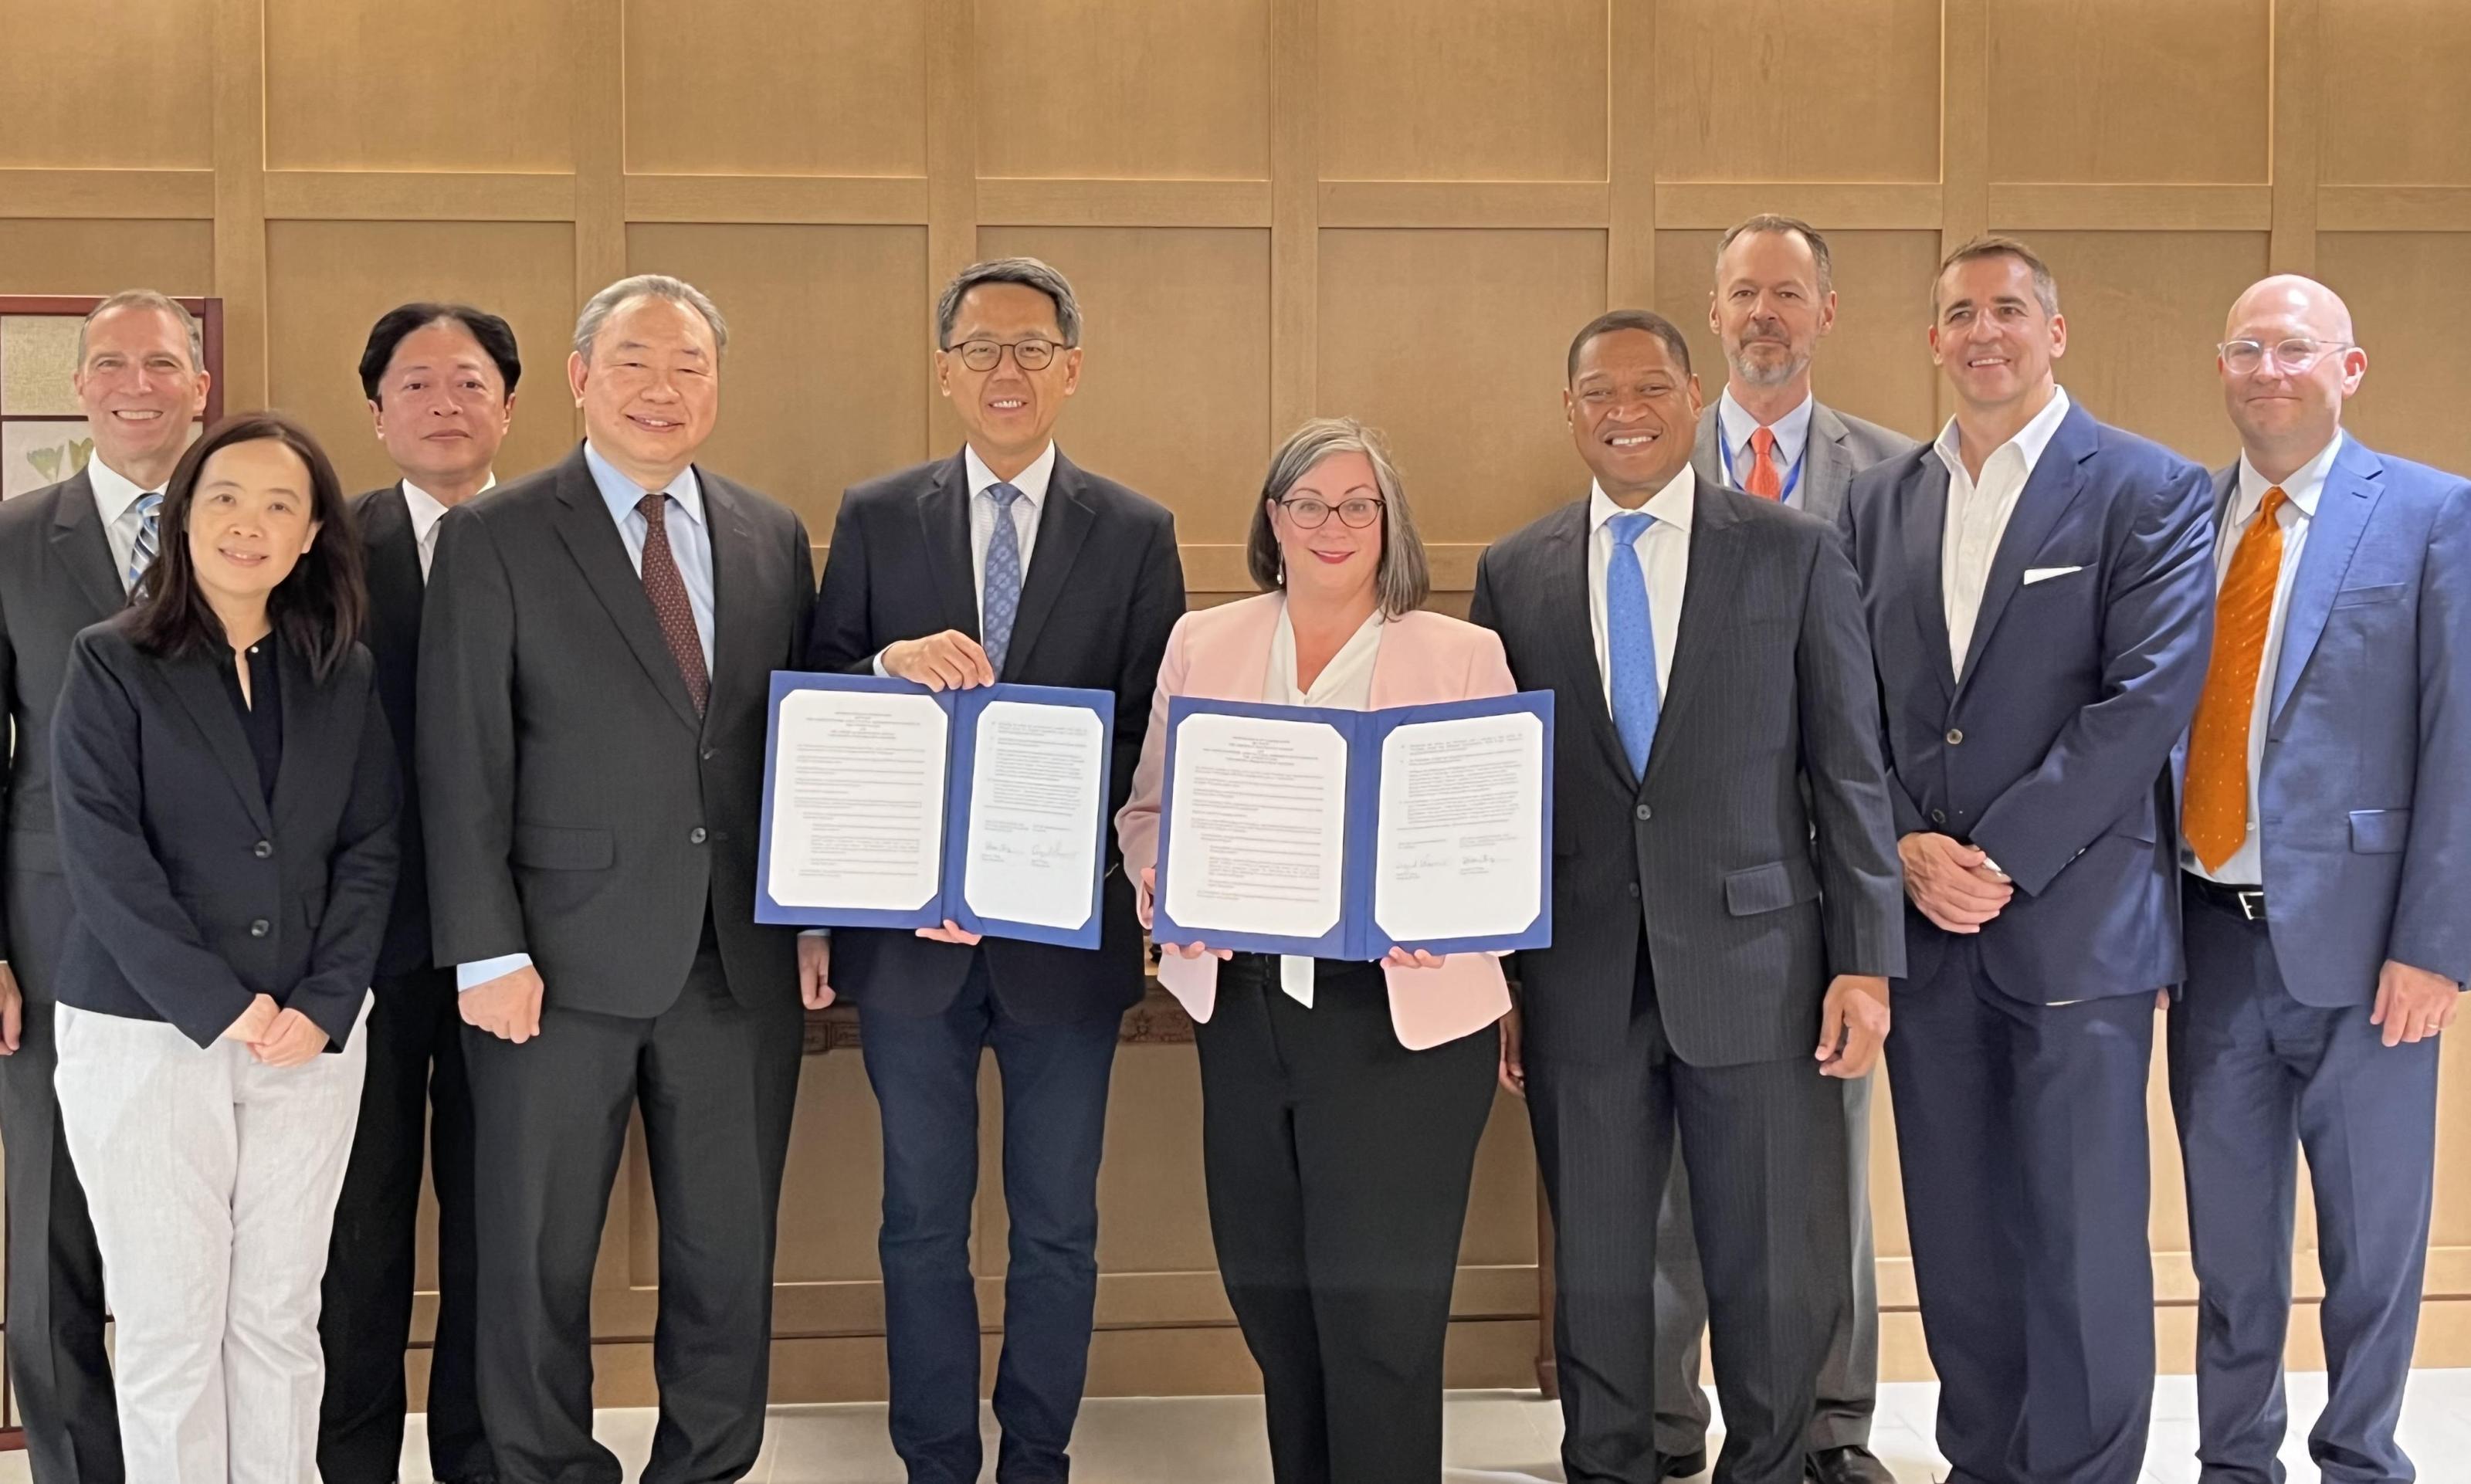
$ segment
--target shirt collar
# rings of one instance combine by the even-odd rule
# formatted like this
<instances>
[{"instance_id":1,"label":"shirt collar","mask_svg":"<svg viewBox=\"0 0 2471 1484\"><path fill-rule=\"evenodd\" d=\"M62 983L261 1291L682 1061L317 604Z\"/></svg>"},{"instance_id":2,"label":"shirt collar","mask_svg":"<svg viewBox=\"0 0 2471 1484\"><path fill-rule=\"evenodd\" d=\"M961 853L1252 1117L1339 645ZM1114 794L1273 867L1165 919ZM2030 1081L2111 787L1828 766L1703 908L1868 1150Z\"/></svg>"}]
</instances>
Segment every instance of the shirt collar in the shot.
<instances>
[{"instance_id":1,"label":"shirt collar","mask_svg":"<svg viewBox=\"0 0 2471 1484\"><path fill-rule=\"evenodd\" d=\"M1011 481L1000 481L981 459L976 449L965 444L964 457L968 492L973 499L995 483L1006 482L1019 491L1033 512L1040 511L1051 479L1057 457L1055 444L1050 440L1035 459Z\"/></svg>"},{"instance_id":2,"label":"shirt collar","mask_svg":"<svg viewBox=\"0 0 2471 1484\"><path fill-rule=\"evenodd\" d=\"M406 478L400 481L416 541L423 545L428 543L436 526L446 512L447 506L427 491ZM478 493L493 488L497 483L492 472Z\"/></svg>"},{"instance_id":3,"label":"shirt collar","mask_svg":"<svg viewBox=\"0 0 2471 1484\"><path fill-rule=\"evenodd\" d=\"M1734 398L1729 382L1719 399L1719 436L1726 442L1735 467L1743 466L1753 433L1762 424ZM1801 402L1769 426L1787 469L1800 459L1813 414L1815 396L1807 392Z\"/></svg>"},{"instance_id":4,"label":"shirt collar","mask_svg":"<svg viewBox=\"0 0 2471 1484\"><path fill-rule=\"evenodd\" d=\"M2313 518L2332 465L2342 449L2344 436L2338 427L2335 436L2313 458L2280 484L2289 502L2307 517ZM2238 488L2230 513L2234 525L2245 527L2253 517L2272 483L2257 472L2244 450L2240 459Z\"/></svg>"},{"instance_id":5,"label":"shirt collar","mask_svg":"<svg viewBox=\"0 0 2471 1484\"><path fill-rule=\"evenodd\" d=\"M1659 522L1687 532L1690 529L1695 503L1695 471L1686 461L1678 473L1639 508ZM1598 483L1591 486L1589 530L1591 534L1615 516L1630 512L1613 502Z\"/></svg>"},{"instance_id":6,"label":"shirt collar","mask_svg":"<svg viewBox=\"0 0 2471 1484\"><path fill-rule=\"evenodd\" d=\"M2001 448L2014 447L2021 459L2028 479L2066 414L2071 402L2063 387L2055 387L2049 402ZM1958 424L1952 416L1933 447L1952 474L1964 473ZM1993 449L1990 457L1995 457L1999 450ZM1986 471L1990 459L1985 459Z\"/></svg>"},{"instance_id":7,"label":"shirt collar","mask_svg":"<svg viewBox=\"0 0 2471 1484\"><path fill-rule=\"evenodd\" d=\"M587 438L583 446L588 468L614 520L622 521L635 511L647 491L613 466ZM704 519L699 483L694 468L690 464L663 489L691 521L700 526Z\"/></svg>"},{"instance_id":8,"label":"shirt collar","mask_svg":"<svg viewBox=\"0 0 2471 1484\"><path fill-rule=\"evenodd\" d=\"M98 511L107 527L116 525L143 495L154 492L137 484L110 467L98 454L88 459L86 470Z\"/></svg>"}]
</instances>

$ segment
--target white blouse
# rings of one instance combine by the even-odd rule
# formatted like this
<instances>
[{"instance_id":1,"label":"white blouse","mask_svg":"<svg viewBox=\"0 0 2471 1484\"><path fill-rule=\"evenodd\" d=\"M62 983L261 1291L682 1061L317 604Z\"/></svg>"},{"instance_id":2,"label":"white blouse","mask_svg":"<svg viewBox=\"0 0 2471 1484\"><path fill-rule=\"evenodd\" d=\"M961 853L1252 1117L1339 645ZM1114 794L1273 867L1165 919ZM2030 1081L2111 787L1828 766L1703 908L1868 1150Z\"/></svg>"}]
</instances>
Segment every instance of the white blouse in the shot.
<instances>
[{"instance_id":1,"label":"white blouse","mask_svg":"<svg viewBox=\"0 0 2471 1484\"><path fill-rule=\"evenodd\" d=\"M1296 642L1286 604L1283 600L1272 641L1261 699L1270 704L1317 707L1361 711L1369 709L1371 685L1383 627L1383 617L1377 607L1324 668L1308 690L1298 687ZM1313 1004L1314 958L1301 955L1281 955L1281 989L1291 998L1308 1008Z\"/></svg>"}]
</instances>

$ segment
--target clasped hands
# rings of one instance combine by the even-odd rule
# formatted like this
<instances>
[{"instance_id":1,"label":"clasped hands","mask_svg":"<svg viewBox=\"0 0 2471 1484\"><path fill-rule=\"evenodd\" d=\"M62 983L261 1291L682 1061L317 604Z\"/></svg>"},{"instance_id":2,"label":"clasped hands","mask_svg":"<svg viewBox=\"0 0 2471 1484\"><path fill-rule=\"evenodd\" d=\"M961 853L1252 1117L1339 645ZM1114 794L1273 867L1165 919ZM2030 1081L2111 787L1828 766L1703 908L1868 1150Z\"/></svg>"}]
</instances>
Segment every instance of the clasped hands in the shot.
<instances>
[{"instance_id":1,"label":"clasped hands","mask_svg":"<svg viewBox=\"0 0 2471 1484\"><path fill-rule=\"evenodd\" d=\"M256 1060L269 1067L285 1068L303 1065L321 1053L330 1043L326 1033L296 1009L279 1008L271 995L256 994L243 1014L222 1033L222 1039L243 1043Z\"/></svg>"}]
</instances>

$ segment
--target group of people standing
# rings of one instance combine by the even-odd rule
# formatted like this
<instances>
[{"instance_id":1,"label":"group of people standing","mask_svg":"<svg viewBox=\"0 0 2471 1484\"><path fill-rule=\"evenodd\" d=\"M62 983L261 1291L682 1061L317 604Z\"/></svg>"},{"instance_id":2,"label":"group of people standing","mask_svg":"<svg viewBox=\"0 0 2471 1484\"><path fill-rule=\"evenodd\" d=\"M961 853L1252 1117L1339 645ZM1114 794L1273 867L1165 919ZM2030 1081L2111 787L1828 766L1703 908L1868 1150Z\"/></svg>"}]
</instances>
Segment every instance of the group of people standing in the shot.
<instances>
[{"instance_id":1,"label":"group of people standing","mask_svg":"<svg viewBox=\"0 0 2471 1484\"><path fill-rule=\"evenodd\" d=\"M2068 332L2051 271L2025 243L1986 237L1951 252L1929 286L1929 343L1956 414L1928 447L1815 402L1811 365L1837 310L1826 239L1805 222L1761 215L1724 234L1706 315L1729 365L1711 407L1672 320L1617 309L1571 340L1563 406L1588 491L1485 553L1468 623L1438 615L1404 482L1379 435L1346 417L1308 422L1272 456L1246 543L1259 597L1189 613L1169 512L1061 455L1052 434L1082 371L1081 308L1061 273L1029 258L972 265L934 306L937 378L967 438L959 453L845 491L819 586L800 518L696 461L718 415L728 324L677 278L628 277L583 306L565 372L586 436L560 463L492 488L523 367L506 321L468 305L407 303L377 321L359 374L398 482L348 500L311 434L279 414L245 413L191 438L207 389L195 323L159 294L117 294L85 320L77 377L96 453L76 478L0 506L0 685L9 712L0 1080L12 1220L9 1349L42 1484L396 1478L403 1443L414 1220L425 1157L438 1194L440 1300L427 1437L439 1480L613 1484L620 1465L591 1435L590 1281L630 1116L642 1115L661 1238L651 1484L741 1478L763 1442L774 1244L806 1010L853 1001L883 1133L882 1264L892 1441L913 1484L970 1484L981 1475L979 1313L969 1262L984 1053L1000 1074L1008 1257L993 1403L1001 1484L1065 1480L1094 1323L1099 1158L1119 1018L1142 993L1168 701L1175 695L1352 708L1555 692L1553 945L1512 959L1399 950L1378 965L1157 945L1196 1028L1212 1230L1231 1304L1260 1370L1279 1484L1429 1484L1441 1474L1444 1334L1474 1154L1499 1082L1525 1098L1553 1215L1564 1475L1574 1484L1647 1484L1706 1469L1702 1329L1725 1418L1720 1484L1880 1484L1868 1438L1878 1351L1866 1170L1871 1072L1885 1051L1943 1451L1966 1484L2126 1484L2141 1474L2154 1368L2144 1094L2159 995L2196 1243L2202 1459L2211 1478L2277 1478L2296 1148L2316 1180L2331 1396L2310 1448L2329 1480L2410 1479L2393 1433L2413 1337L2433 1189L2437 1052L2471 951L2471 483L2366 449L2340 426L2367 365L2341 299L2305 278L2267 278L2233 305L2216 361L2243 456L2217 474L2098 420L2056 381ZM753 921L768 676L782 669L1103 689L1117 699L1102 945L1082 951L937 929L790 932Z\"/></svg>"}]
</instances>

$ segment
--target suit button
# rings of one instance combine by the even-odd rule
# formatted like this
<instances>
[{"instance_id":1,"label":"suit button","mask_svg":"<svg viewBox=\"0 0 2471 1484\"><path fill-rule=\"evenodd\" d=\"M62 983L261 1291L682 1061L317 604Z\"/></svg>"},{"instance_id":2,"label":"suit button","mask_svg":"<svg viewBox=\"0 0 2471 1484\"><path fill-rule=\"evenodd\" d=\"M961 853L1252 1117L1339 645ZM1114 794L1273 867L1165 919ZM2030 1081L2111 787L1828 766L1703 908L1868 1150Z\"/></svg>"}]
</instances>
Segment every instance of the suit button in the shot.
<instances>
[{"instance_id":1,"label":"suit button","mask_svg":"<svg viewBox=\"0 0 2471 1484\"><path fill-rule=\"evenodd\" d=\"M265 919L255 919L249 925L249 933L252 938L264 938L271 932L271 923Z\"/></svg>"},{"instance_id":2,"label":"suit button","mask_svg":"<svg viewBox=\"0 0 2471 1484\"><path fill-rule=\"evenodd\" d=\"M716 755L716 750L707 748L700 751L700 757L702 761L710 761L714 759Z\"/></svg>"},{"instance_id":3,"label":"suit button","mask_svg":"<svg viewBox=\"0 0 2471 1484\"><path fill-rule=\"evenodd\" d=\"M1944 741L1949 746L1961 745L1964 741L1964 734L1961 729L1951 728L1944 734Z\"/></svg>"},{"instance_id":4,"label":"suit button","mask_svg":"<svg viewBox=\"0 0 2471 1484\"><path fill-rule=\"evenodd\" d=\"M252 846L252 853L255 858L262 860L271 858L273 853L273 848L270 840L261 839Z\"/></svg>"},{"instance_id":5,"label":"suit button","mask_svg":"<svg viewBox=\"0 0 2471 1484\"><path fill-rule=\"evenodd\" d=\"M1934 824L1945 825L1946 819L1943 811L1933 809L1930 813L1930 818Z\"/></svg>"},{"instance_id":6,"label":"suit button","mask_svg":"<svg viewBox=\"0 0 2471 1484\"><path fill-rule=\"evenodd\" d=\"M705 827L698 826L692 829L689 836L691 844L700 845L705 843L708 836Z\"/></svg>"},{"instance_id":7,"label":"suit button","mask_svg":"<svg viewBox=\"0 0 2471 1484\"><path fill-rule=\"evenodd\" d=\"M1640 821L1644 822L1652 819L1652 807L1641 803L1636 810L1636 817Z\"/></svg>"},{"instance_id":8,"label":"suit button","mask_svg":"<svg viewBox=\"0 0 2471 1484\"><path fill-rule=\"evenodd\" d=\"M1639 897L1641 889L1637 882L1634 881L1628 883L1628 894L1635 899Z\"/></svg>"}]
</instances>

